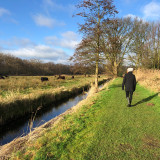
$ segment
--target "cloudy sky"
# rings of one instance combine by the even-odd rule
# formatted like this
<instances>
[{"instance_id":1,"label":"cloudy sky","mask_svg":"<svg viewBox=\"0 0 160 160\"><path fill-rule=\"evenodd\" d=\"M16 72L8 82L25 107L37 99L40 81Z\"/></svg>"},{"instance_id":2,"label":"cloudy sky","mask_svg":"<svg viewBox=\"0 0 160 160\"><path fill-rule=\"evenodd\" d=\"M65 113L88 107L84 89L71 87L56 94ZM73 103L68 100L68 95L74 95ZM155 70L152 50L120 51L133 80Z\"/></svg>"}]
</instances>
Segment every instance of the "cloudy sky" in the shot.
<instances>
[{"instance_id":1,"label":"cloudy sky","mask_svg":"<svg viewBox=\"0 0 160 160\"><path fill-rule=\"evenodd\" d=\"M50 61L56 63L68 63L68 59L74 52L75 47L81 41L81 36L78 32L78 27L77 23L83 20L79 17L71 17L76 11L75 5L80 0L0 0L0 52L7 54L11 54L18 57L25 59L38 59L46 62ZM138 17L150 21L155 21L160 20L160 0L114 0L114 4L119 12L118 17L127 17L125 16Z\"/></svg>"}]
</instances>

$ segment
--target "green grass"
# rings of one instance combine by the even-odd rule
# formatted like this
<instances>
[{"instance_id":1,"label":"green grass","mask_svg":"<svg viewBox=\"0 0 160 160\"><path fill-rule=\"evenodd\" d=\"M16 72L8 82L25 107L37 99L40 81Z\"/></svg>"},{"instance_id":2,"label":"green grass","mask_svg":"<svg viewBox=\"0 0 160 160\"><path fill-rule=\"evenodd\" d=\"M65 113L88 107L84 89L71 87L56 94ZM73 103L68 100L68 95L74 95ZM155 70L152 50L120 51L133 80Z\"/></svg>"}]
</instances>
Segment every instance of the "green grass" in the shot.
<instances>
[{"instance_id":1,"label":"green grass","mask_svg":"<svg viewBox=\"0 0 160 160\"><path fill-rule=\"evenodd\" d=\"M121 88L122 79L118 78L109 86L109 90L104 90L99 93L97 98L92 98L92 102L84 106L77 112L71 115L66 115L63 121L62 121L57 125L52 128L47 130L45 134L33 143L28 145L26 150L23 152L17 152L16 155L17 159L29 159L33 158L35 160L44 159L59 160L57 159L66 160L136 160L160 160L160 97L156 94L138 85L136 91L133 96L133 107L127 107L127 102L125 97L125 93Z\"/></svg>"}]
</instances>

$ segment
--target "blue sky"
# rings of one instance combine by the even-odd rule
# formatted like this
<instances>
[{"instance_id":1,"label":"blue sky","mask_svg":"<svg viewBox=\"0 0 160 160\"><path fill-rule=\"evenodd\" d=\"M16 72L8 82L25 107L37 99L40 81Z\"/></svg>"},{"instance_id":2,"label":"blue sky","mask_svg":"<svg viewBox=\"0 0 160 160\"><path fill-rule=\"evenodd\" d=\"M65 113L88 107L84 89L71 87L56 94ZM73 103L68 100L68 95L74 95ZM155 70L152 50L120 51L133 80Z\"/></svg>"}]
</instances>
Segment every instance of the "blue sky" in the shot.
<instances>
[{"instance_id":1,"label":"blue sky","mask_svg":"<svg viewBox=\"0 0 160 160\"><path fill-rule=\"evenodd\" d=\"M73 54L76 46L81 40L81 36L78 32L78 27L77 23L83 20L79 17L71 17L76 11L75 4L77 4L79 0L0 0L0 52L7 54L9 53L15 56L25 59L38 59L46 62L50 61L56 63L68 63L67 59ZM138 17L150 21L160 21L160 0L115 0L114 3L116 7L119 12L118 17L125 17L129 16L134 17Z\"/></svg>"}]
</instances>

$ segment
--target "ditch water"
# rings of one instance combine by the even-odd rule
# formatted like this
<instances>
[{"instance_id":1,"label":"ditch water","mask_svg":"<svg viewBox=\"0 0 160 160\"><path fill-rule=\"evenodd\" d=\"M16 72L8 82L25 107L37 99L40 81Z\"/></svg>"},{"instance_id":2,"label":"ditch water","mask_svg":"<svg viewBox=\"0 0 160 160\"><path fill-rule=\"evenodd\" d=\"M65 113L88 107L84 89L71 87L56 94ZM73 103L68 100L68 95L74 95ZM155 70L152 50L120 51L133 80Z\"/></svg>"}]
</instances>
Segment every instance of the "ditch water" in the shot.
<instances>
[{"instance_id":1,"label":"ditch water","mask_svg":"<svg viewBox=\"0 0 160 160\"><path fill-rule=\"evenodd\" d=\"M61 114L70 108L76 105L82 100L86 98L90 90L87 90L89 91L79 94L79 95L69 99L67 101L60 104L55 104L50 107L49 108L48 110L44 112L42 111L39 115L38 111L39 112L38 110L33 123L33 128L37 127L43 124ZM30 131L29 126L29 119L32 117L25 119L21 120L21 119L16 121L16 124L14 123L10 125L7 125L7 127L3 128L0 133L0 145L2 145L6 144L10 142L16 138L27 135ZM100 85L99 84L99 88L102 88L104 84L104 83Z\"/></svg>"}]
</instances>

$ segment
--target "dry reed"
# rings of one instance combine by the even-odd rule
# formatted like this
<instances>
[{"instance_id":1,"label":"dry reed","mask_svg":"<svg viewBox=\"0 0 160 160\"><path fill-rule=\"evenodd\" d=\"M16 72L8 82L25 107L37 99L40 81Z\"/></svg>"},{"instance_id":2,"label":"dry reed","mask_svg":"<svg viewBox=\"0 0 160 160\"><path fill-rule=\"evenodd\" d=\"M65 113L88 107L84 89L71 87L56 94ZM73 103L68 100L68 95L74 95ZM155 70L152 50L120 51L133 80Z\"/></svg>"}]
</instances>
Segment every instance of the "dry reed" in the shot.
<instances>
[{"instance_id":1,"label":"dry reed","mask_svg":"<svg viewBox=\"0 0 160 160\"><path fill-rule=\"evenodd\" d=\"M159 70L147 69L139 69L134 72L134 73L138 82L138 83L147 88L151 90L156 92L160 92L160 72Z\"/></svg>"},{"instance_id":2,"label":"dry reed","mask_svg":"<svg viewBox=\"0 0 160 160\"><path fill-rule=\"evenodd\" d=\"M94 77L87 77L87 78L83 76L75 76L75 79L71 79L71 76L66 76L66 79L64 80L57 79L57 77L52 76L48 76L49 80L50 81L42 82L41 83L40 76L12 76L8 78L7 78L4 80L0 80L0 103L9 103L13 102L17 100L28 99L28 98L33 99L40 95L44 94L48 93L47 94L59 91L70 88L73 84L77 87L87 82L92 82L94 79Z\"/></svg>"}]
</instances>

